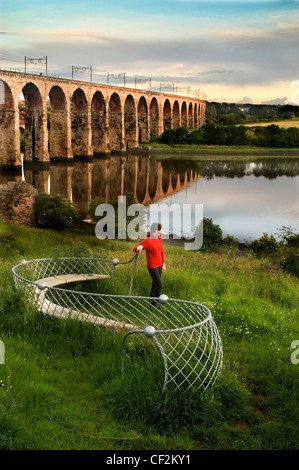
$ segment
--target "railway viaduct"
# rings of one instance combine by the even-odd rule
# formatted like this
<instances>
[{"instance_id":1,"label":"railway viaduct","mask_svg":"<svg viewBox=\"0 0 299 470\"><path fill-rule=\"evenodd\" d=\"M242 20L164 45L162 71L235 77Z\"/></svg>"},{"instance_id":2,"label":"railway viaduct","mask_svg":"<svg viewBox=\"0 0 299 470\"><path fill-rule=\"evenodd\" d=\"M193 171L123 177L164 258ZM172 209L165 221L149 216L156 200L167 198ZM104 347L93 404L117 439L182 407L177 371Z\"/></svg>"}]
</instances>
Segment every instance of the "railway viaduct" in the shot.
<instances>
[{"instance_id":1,"label":"railway viaduct","mask_svg":"<svg viewBox=\"0 0 299 470\"><path fill-rule=\"evenodd\" d=\"M20 136L20 121L19 104L20 96L24 96L25 141L24 162L48 162L53 159L64 161L78 157L88 157L98 154L135 148L142 142L148 142L151 136L159 136L164 130L183 126L197 129L204 124L206 101L200 99L142 90L45 76L0 70L0 167L21 167Z\"/></svg>"}]
</instances>

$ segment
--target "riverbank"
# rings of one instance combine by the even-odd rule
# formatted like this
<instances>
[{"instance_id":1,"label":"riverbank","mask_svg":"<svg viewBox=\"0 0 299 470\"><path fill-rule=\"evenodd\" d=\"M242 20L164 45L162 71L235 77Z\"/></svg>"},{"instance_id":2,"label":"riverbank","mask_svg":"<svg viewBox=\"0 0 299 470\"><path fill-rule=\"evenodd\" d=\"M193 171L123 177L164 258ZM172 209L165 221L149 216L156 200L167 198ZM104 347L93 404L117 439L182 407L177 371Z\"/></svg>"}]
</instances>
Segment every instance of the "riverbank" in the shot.
<instances>
[{"instance_id":1,"label":"riverbank","mask_svg":"<svg viewBox=\"0 0 299 470\"><path fill-rule=\"evenodd\" d=\"M127 153L146 153L150 152L151 155L166 158L174 156L183 156L182 154L188 154L188 158L200 160L209 160L226 159L243 161L261 158L290 158L299 159L299 148L291 148L287 149L283 148L248 147L240 146L228 146L206 145L183 145L175 144L171 146L154 142L149 144L140 144L140 149L128 150Z\"/></svg>"},{"instance_id":2,"label":"riverbank","mask_svg":"<svg viewBox=\"0 0 299 470\"><path fill-rule=\"evenodd\" d=\"M265 259L232 257L228 254L191 252L172 246L165 246L167 271L163 275L163 291L170 298L185 299L202 303L210 309L222 339L224 355L222 373L214 388L202 394L195 389L185 394L170 388L161 394L160 376L153 373L157 365L149 343L136 345L129 343L131 364L124 382L121 375L120 353L123 334L107 332L91 325L57 319L40 314L33 303L27 301L23 293L15 290L10 269L23 259L54 257L99 257L124 261L131 258L133 241L98 240L94 233L71 229L60 231L22 228L0 222L0 324L1 340L5 346L5 364L0 365L0 425L0 449L15 450L158 450L298 450L297 418L298 414L297 385L299 366L292 362L292 342L299 337L297 294L299 282L293 277L273 268ZM150 286L145 259L141 254L136 267L133 286L133 295L147 295ZM123 265L117 268L115 287L119 295L127 295L133 266Z\"/></svg>"}]
</instances>

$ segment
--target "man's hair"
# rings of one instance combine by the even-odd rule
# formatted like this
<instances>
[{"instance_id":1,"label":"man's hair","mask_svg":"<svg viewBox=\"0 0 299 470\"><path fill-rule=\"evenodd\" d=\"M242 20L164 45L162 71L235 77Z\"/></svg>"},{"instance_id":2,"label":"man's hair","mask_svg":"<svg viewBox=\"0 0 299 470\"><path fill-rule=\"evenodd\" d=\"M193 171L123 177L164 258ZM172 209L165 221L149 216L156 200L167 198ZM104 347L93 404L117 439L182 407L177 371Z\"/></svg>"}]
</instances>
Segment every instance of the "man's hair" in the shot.
<instances>
[{"instance_id":1,"label":"man's hair","mask_svg":"<svg viewBox=\"0 0 299 470\"><path fill-rule=\"evenodd\" d=\"M152 223L150 228L150 232L147 232L147 237L152 236L156 231L160 231L162 229L162 225L159 223L154 222L156 223Z\"/></svg>"}]
</instances>

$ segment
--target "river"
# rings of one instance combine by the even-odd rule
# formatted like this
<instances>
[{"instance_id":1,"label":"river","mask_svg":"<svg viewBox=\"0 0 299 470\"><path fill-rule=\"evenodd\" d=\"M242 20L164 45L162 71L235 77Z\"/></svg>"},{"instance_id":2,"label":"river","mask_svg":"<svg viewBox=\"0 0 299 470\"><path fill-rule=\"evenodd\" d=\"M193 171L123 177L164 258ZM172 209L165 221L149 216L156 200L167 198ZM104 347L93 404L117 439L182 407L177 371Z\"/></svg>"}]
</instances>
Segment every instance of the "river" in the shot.
<instances>
[{"instance_id":1,"label":"river","mask_svg":"<svg viewBox=\"0 0 299 470\"><path fill-rule=\"evenodd\" d=\"M135 153L99 157L86 161L75 160L71 163L52 163L46 167L26 163L22 170L22 175L0 171L0 183L10 180L22 179L30 183L41 192L52 192L59 193L74 202L83 218L88 216L90 201L95 198L107 199L123 195L134 195L135 201L147 207L164 204L183 208L178 218L175 214L170 224L164 224L164 233L173 232L180 236L191 236L195 225L182 224L182 213L188 204L192 208L201 206L203 216L211 219L222 228L224 236L228 234L236 237L241 242L249 242L260 237L264 233L275 235L282 226L291 227L299 232L299 158L266 158L253 156L250 161L237 160L235 156L230 160L228 156L224 159L199 160L183 153L178 157L164 154L160 156L148 153Z\"/></svg>"}]
</instances>

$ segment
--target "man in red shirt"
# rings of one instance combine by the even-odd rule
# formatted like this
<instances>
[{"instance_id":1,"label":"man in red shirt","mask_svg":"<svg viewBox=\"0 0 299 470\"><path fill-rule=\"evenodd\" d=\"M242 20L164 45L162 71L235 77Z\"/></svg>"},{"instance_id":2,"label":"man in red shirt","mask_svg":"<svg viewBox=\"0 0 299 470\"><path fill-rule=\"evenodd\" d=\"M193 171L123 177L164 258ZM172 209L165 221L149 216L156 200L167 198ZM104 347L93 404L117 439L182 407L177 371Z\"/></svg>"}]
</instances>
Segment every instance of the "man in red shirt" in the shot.
<instances>
[{"instance_id":1,"label":"man in red shirt","mask_svg":"<svg viewBox=\"0 0 299 470\"><path fill-rule=\"evenodd\" d=\"M162 286L161 275L166 269L164 251L162 243L161 234L162 225L154 222L151 226L151 229L146 238L139 244L133 248L133 252L139 251L146 250L147 267L150 275L152 279L152 285L150 295L150 297L159 297L162 291ZM159 303L156 301L151 301L152 305L158 307Z\"/></svg>"}]
</instances>

